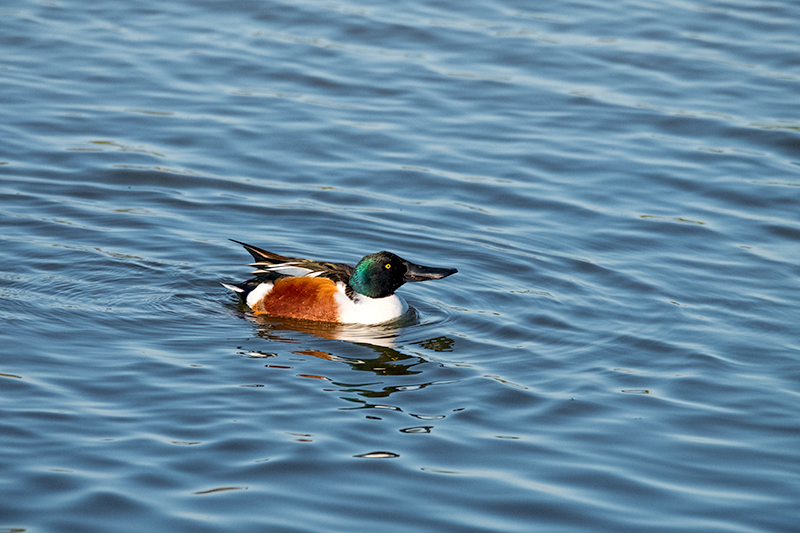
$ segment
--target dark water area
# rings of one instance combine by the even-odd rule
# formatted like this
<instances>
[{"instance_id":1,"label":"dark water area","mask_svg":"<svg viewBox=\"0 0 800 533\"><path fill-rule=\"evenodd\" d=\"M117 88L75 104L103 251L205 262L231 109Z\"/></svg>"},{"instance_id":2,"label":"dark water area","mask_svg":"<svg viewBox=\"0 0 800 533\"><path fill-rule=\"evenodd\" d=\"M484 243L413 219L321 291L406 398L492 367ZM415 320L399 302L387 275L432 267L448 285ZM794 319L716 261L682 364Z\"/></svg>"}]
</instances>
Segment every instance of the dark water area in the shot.
<instances>
[{"instance_id":1,"label":"dark water area","mask_svg":"<svg viewBox=\"0 0 800 533\"><path fill-rule=\"evenodd\" d=\"M0 531L509 531L792 532L800 527L800 44L797 2L567 2L545 5L515 1L368 3L316 1L172 2L9 1L0 10ZM252 317L220 283L245 280L250 256L229 237L287 255L353 263L365 254L386 249L417 263L459 268L455 277L400 288L413 311L399 323L367 327Z\"/></svg>"}]
</instances>

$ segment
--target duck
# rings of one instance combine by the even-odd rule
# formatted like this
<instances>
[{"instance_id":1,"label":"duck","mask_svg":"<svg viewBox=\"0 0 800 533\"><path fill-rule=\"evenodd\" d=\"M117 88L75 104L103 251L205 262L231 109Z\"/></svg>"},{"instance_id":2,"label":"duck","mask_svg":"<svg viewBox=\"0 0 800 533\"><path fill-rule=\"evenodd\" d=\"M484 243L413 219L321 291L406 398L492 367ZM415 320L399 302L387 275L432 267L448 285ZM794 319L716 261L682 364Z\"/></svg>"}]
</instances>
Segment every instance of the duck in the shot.
<instances>
[{"instance_id":1,"label":"duck","mask_svg":"<svg viewBox=\"0 0 800 533\"><path fill-rule=\"evenodd\" d=\"M399 318L407 312L409 307L406 301L394 292L406 283L441 279L457 273L457 269L422 266L406 260L391 252L383 251L364 256L356 265L283 256L230 238L245 248L256 261L249 266L256 267L253 278L238 284L223 283L223 286L235 292L241 301L256 315L349 324L380 324Z\"/></svg>"}]
</instances>

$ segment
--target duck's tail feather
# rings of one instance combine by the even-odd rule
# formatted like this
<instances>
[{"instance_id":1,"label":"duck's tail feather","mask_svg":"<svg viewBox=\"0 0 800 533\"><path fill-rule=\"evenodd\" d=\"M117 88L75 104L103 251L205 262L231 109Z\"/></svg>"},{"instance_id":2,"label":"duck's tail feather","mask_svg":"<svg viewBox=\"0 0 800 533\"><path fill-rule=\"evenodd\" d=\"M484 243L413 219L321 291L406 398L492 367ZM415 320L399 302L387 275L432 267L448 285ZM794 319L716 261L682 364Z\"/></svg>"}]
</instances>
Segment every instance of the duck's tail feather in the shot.
<instances>
[{"instance_id":1,"label":"duck's tail feather","mask_svg":"<svg viewBox=\"0 0 800 533\"><path fill-rule=\"evenodd\" d=\"M273 253L251 245L233 239L229 239L231 241L241 245L251 254L256 263L270 265L304 261L303 259L293 258Z\"/></svg>"}]
</instances>

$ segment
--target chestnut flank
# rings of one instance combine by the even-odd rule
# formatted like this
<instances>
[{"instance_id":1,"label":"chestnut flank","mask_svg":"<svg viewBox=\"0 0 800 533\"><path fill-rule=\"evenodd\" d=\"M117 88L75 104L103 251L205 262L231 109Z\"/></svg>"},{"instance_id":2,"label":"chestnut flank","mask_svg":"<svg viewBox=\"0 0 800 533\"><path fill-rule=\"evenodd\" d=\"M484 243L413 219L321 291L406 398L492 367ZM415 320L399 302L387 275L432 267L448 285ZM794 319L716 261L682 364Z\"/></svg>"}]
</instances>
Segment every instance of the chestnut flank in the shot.
<instances>
[{"instance_id":1,"label":"chestnut flank","mask_svg":"<svg viewBox=\"0 0 800 533\"><path fill-rule=\"evenodd\" d=\"M273 289L260 301L255 304L253 311L255 315L264 314L273 316L333 322L339 322L339 310L334 295L337 291L336 284L328 278L291 277L277 279L274 283Z\"/></svg>"}]
</instances>

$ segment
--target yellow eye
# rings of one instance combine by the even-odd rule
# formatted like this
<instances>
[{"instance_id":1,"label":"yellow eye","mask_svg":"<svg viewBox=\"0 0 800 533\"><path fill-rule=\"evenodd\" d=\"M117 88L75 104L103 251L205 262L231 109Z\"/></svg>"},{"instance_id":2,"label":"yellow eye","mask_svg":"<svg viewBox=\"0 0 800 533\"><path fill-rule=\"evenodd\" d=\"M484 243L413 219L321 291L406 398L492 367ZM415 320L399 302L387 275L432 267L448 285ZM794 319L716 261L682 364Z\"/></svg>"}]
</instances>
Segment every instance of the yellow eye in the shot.
<instances>
[{"instance_id":1,"label":"yellow eye","mask_svg":"<svg viewBox=\"0 0 800 533\"><path fill-rule=\"evenodd\" d=\"M385 264L385 268L388 269L392 268L391 267L391 265L392 264L389 263Z\"/></svg>"}]
</instances>

